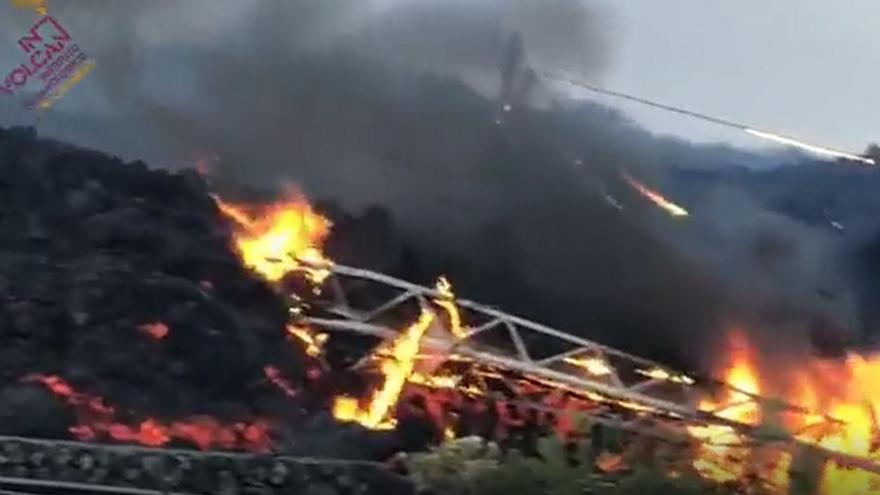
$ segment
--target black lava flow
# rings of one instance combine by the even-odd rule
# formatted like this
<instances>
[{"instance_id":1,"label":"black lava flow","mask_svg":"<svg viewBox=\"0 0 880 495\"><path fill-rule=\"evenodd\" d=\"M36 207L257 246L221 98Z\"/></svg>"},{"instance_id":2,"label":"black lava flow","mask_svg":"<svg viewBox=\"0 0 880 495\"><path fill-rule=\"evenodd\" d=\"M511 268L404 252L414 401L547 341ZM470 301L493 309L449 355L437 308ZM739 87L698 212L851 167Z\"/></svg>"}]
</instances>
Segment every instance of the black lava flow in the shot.
<instances>
[{"instance_id":1,"label":"black lava flow","mask_svg":"<svg viewBox=\"0 0 880 495\"><path fill-rule=\"evenodd\" d=\"M315 405L326 405L327 397L316 397L308 389L306 356L284 331L289 312L283 299L266 283L243 267L231 246L231 227L217 208L202 177L192 170L175 173L149 168L142 162L125 163L117 158L40 138L29 128L0 129L0 420L0 434L67 439L75 420L71 408L41 385L22 381L32 374L58 375L78 391L100 397L117 411L117 420L135 425L146 417L169 422L207 414L223 423L267 421L273 425L274 450L291 453L380 459L396 450L390 437L337 423ZM265 377L265 366L274 366L283 378L304 393L291 399ZM141 329L144 323L165 323L169 333L159 340Z\"/></svg>"}]
</instances>

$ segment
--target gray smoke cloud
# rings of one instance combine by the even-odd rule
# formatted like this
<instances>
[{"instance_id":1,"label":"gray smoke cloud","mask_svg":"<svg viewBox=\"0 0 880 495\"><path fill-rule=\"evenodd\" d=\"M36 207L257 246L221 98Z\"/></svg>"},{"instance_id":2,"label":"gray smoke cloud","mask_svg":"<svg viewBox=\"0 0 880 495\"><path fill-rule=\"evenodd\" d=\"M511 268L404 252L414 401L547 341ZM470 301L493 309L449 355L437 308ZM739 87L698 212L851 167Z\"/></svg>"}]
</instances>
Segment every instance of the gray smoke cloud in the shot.
<instances>
[{"instance_id":1,"label":"gray smoke cloud","mask_svg":"<svg viewBox=\"0 0 880 495\"><path fill-rule=\"evenodd\" d=\"M710 162L723 154L656 138L615 112L595 106L571 104L566 96L538 83L523 105L499 114L497 102L505 50L512 33L521 35L525 59L536 68L564 70L595 81L612 58L608 13L575 0L505 0L467 1L236 0L140 1L81 0L49 6L99 64L89 78L50 113L37 116L0 102L0 123L34 123L45 134L171 168L192 165L198 158L211 160L218 181L272 189L287 181L297 182L311 197L331 199L353 210L377 203L394 214L403 238L418 249L425 278L446 270L463 293L635 351L694 364L733 325L745 325L777 347L805 340L816 328L854 327L852 301L834 256L842 246L832 235L772 211L741 189L678 190L670 172L678 162ZM693 213L687 220L673 220L644 200L619 178L620 169L680 199Z\"/></svg>"}]
</instances>

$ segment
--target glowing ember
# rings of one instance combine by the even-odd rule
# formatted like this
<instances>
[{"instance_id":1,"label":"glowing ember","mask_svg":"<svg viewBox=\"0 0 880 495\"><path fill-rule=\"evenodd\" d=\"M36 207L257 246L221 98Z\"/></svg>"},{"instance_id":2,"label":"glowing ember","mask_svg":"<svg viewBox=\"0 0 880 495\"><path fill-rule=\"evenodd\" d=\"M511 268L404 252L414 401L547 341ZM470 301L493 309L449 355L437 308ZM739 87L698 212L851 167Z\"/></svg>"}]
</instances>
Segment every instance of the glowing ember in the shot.
<instances>
[{"instance_id":1,"label":"glowing ember","mask_svg":"<svg viewBox=\"0 0 880 495\"><path fill-rule=\"evenodd\" d=\"M439 292L440 296L434 302L446 311L449 317L449 329L453 336L460 339L466 336L466 333L462 327L461 317L457 306L455 303L455 297L451 285L446 278L441 276L438 281L435 288Z\"/></svg>"},{"instance_id":2,"label":"glowing ember","mask_svg":"<svg viewBox=\"0 0 880 495\"><path fill-rule=\"evenodd\" d=\"M625 460L621 454L613 454L606 451L603 451L597 458L595 462L596 467L601 471L605 473L611 473L619 471L626 468Z\"/></svg>"},{"instance_id":3,"label":"glowing ember","mask_svg":"<svg viewBox=\"0 0 880 495\"><path fill-rule=\"evenodd\" d=\"M327 334L319 333L315 333L309 328L292 325L286 327L289 334L302 342L306 346L305 349L307 355L317 358L323 354L323 347L326 342L328 337Z\"/></svg>"},{"instance_id":4,"label":"glowing ember","mask_svg":"<svg viewBox=\"0 0 880 495\"><path fill-rule=\"evenodd\" d=\"M612 371L607 364L605 360L597 357L585 358L580 358L570 357L564 359L564 362L583 369L587 371L590 374L596 376L603 376L610 375Z\"/></svg>"},{"instance_id":5,"label":"glowing ember","mask_svg":"<svg viewBox=\"0 0 880 495\"><path fill-rule=\"evenodd\" d=\"M673 373L661 368L652 368L647 370L637 369L636 373L653 379L688 385L692 385L696 382L691 378L685 375L677 374Z\"/></svg>"},{"instance_id":6,"label":"glowing ember","mask_svg":"<svg viewBox=\"0 0 880 495\"><path fill-rule=\"evenodd\" d=\"M449 375L426 375L416 372L408 378L408 382L411 383L425 386L430 388L445 389L455 389L458 387L461 377Z\"/></svg>"},{"instance_id":7,"label":"glowing ember","mask_svg":"<svg viewBox=\"0 0 880 495\"><path fill-rule=\"evenodd\" d=\"M395 405L408 378L412 375L421 339L435 319L434 313L428 310L423 310L417 322L410 326L396 339L389 345L389 355L381 360L380 369L384 379L382 385L362 408L358 400L350 397L338 397L333 407L333 414L338 420L357 422L368 428L377 429L387 429L395 426L395 419L389 416Z\"/></svg>"},{"instance_id":8,"label":"glowing ember","mask_svg":"<svg viewBox=\"0 0 880 495\"><path fill-rule=\"evenodd\" d=\"M277 368L273 366L264 366L264 374L266 378L278 387L283 393L289 397L294 397L298 394L291 385L281 374Z\"/></svg>"},{"instance_id":9,"label":"glowing ember","mask_svg":"<svg viewBox=\"0 0 880 495\"><path fill-rule=\"evenodd\" d=\"M731 391L718 403L708 400L701 402L700 409L713 412L720 417L745 424L754 425L761 421L760 412L757 405L748 394L760 394L760 385L754 359L754 354L743 334L734 331L730 336L730 361L724 375L726 383L743 392ZM700 442L693 466L696 471L706 478L719 482L734 481L743 476L748 455L748 450L738 447L744 440L734 428L724 425L688 426L688 432Z\"/></svg>"},{"instance_id":10,"label":"glowing ember","mask_svg":"<svg viewBox=\"0 0 880 495\"><path fill-rule=\"evenodd\" d=\"M152 447L164 446L175 439L189 441L202 449L217 448L233 449L242 447L254 452L267 452L271 444L268 424L263 421L251 424L237 423L230 425L223 425L211 417L195 417L185 421L175 421L169 424L164 424L150 417L142 421L135 427L116 422L114 408L107 406L101 398L78 392L60 377L49 375L30 375L21 380L28 383L40 383L71 406L77 414L79 424L69 427L70 433L76 438L83 441L91 441L103 437L122 442L133 442Z\"/></svg>"},{"instance_id":11,"label":"glowing ember","mask_svg":"<svg viewBox=\"0 0 880 495\"><path fill-rule=\"evenodd\" d=\"M785 395L789 401L807 409L809 413L780 417L787 431L798 431L797 439L831 451L869 460L880 460L880 429L877 422L880 403L880 390L875 386L880 380L880 356L866 357L850 353L844 360L810 359L797 369L776 372L787 376L788 391ZM731 427L717 425L687 428L693 437L703 442L693 466L704 476L717 481L730 481L744 475L746 459L753 453L749 445L731 446L744 440ZM819 494L824 495L852 495L873 493L880 480L880 476L828 460L822 469ZM758 394L761 389L753 354L743 334L733 334L730 343L730 364L725 372L726 381L734 387L747 393ZM701 408L737 422L754 425L769 418L763 418L757 404L746 394L733 391L719 402L703 401ZM780 452L775 460L763 472L763 477L782 494L789 484L788 467L792 462L790 453ZM832 418L837 422L830 422L825 418Z\"/></svg>"},{"instance_id":12,"label":"glowing ember","mask_svg":"<svg viewBox=\"0 0 880 495\"><path fill-rule=\"evenodd\" d=\"M625 181L644 197L673 216L677 217L690 215L688 211L680 206L668 200L658 193L650 189L627 173L622 171L621 175Z\"/></svg>"},{"instance_id":13,"label":"glowing ember","mask_svg":"<svg viewBox=\"0 0 880 495\"><path fill-rule=\"evenodd\" d=\"M321 247L330 231L331 225L330 221L314 211L308 203L300 197L291 198L265 207L232 204L215 198L220 209L226 216L235 222L236 228L234 235L236 246L245 264L270 281L278 281L293 270L303 270L314 283L321 283L329 274L329 270L319 267L329 263L321 251Z\"/></svg>"},{"instance_id":14,"label":"glowing ember","mask_svg":"<svg viewBox=\"0 0 880 495\"><path fill-rule=\"evenodd\" d=\"M395 407L407 382L433 389L456 390L465 393L470 387L459 387L461 376L433 373L445 360L456 357L446 352L422 353L420 347L421 340L432 326L437 330L445 327L456 341L467 336L451 285L445 277L440 277L435 287L438 294L432 301L448 315L448 321L441 321L434 312L423 308L418 320L393 341L376 349L370 357L377 361L383 377L382 385L363 406L358 399L350 397L339 397L334 401L333 414L339 420L357 422L369 428L378 429L392 428L397 420L389 415ZM435 412L440 425L442 414Z\"/></svg>"},{"instance_id":15,"label":"glowing ember","mask_svg":"<svg viewBox=\"0 0 880 495\"><path fill-rule=\"evenodd\" d=\"M156 340L161 340L167 336L169 332L169 327L165 323L159 322L154 322L141 325L136 328L145 334Z\"/></svg>"}]
</instances>

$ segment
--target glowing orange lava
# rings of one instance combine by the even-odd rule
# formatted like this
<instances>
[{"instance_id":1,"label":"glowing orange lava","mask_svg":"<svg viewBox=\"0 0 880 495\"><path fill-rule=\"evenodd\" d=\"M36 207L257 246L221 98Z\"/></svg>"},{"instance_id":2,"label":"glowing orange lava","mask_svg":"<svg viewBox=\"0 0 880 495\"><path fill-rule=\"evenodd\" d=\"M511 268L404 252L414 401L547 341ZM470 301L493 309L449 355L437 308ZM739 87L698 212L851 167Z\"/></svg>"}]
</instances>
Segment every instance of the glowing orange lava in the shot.
<instances>
[{"instance_id":1,"label":"glowing orange lava","mask_svg":"<svg viewBox=\"0 0 880 495\"><path fill-rule=\"evenodd\" d=\"M803 431L797 437L804 442L816 444L828 450L858 457L880 461L880 431L877 420L880 409L880 390L877 386L880 381L880 356L865 356L851 353L841 360L815 360L795 372L796 378L792 397L815 414L790 426ZM823 470L821 480L821 495L853 495L863 493L875 493L880 483L880 476L838 465L835 461L828 461ZM817 423L821 413L844 423L833 428L809 428L813 422Z\"/></svg>"},{"instance_id":2,"label":"glowing orange lava","mask_svg":"<svg viewBox=\"0 0 880 495\"><path fill-rule=\"evenodd\" d=\"M314 283L321 283L329 274L329 270L320 267L329 263L321 251L322 245L329 233L332 225L330 221L314 211L306 200L296 194L287 199L265 206L234 204L215 198L219 209L235 223L234 241L244 264L272 282L278 281L291 271L303 270Z\"/></svg>"},{"instance_id":3,"label":"glowing orange lava","mask_svg":"<svg viewBox=\"0 0 880 495\"><path fill-rule=\"evenodd\" d=\"M255 452L267 452L272 442L269 436L270 426L266 422L222 424L213 418L205 416L196 416L184 421L176 421L166 424L152 418L144 419L134 427L115 421L116 411L105 403L101 398L76 391L71 385L58 376L37 374L25 377L22 381L29 383L39 383L64 400L76 413L78 423L68 429L75 438L84 441L90 441L102 438L108 438L116 441L137 443L152 447L164 446L176 439L189 441L202 449L216 448L235 449L242 448Z\"/></svg>"}]
</instances>

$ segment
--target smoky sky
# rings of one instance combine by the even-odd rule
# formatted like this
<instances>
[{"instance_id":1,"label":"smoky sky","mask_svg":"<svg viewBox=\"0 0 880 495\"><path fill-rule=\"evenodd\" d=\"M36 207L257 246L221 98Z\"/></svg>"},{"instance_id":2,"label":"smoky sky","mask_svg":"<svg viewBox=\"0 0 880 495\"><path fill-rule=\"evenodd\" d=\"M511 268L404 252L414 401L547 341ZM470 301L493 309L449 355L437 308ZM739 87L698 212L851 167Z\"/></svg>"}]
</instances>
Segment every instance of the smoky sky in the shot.
<instances>
[{"instance_id":1,"label":"smoky sky","mask_svg":"<svg viewBox=\"0 0 880 495\"><path fill-rule=\"evenodd\" d=\"M616 54L606 11L571 0L412 1L297 0L156 2L84 0L49 6L97 62L96 70L49 113L35 116L3 101L0 123L36 125L42 133L172 169L207 161L218 182L273 190L294 181L311 197L331 201L354 213L375 204L391 213L395 237L415 250L418 267L401 273L421 280L446 272L461 293L627 349L695 364L731 326L743 326L774 344L807 337L813 327L850 329L856 325L849 289L840 276L835 255L842 241L826 232L773 212L741 189L715 185L703 191L677 187L671 171L680 163L722 167L731 155L742 161L767 157L656 138L620 113L599 106L577 104L539 83L506 113L497 102L505 44L513 32L521 35L528 64L599 79ZM619 178L622 170L677 198L693 215L674 220L639 196ZM9 18L3 31L26 25ZM830 303L818 293L837 294Z\"/></svg>"},{"instance_id":2,"label":"smoky sky","mask_svg":"<svg viewBox=\"0 0 880 495\"><path fill-rule=\"evenodd\" d=\"M880 83L880 74L866 61L880 58L874 22L880 13L880 4L871 0L851 0L844 7L820 0L777 0L771 3L758 0L718 3L695 0L642 0L633 2L615 2L613 30L617 41L613 66L602 83L619 90L802 138L819 144L859 152L880 136L880 122L874 110L880 103L876 88ZM661 132L700 141L721 140L755 148L767 147L769 143L737 132L619 101L606 101L637 117L643 125Z\"/></svg>"}]
</instances>

